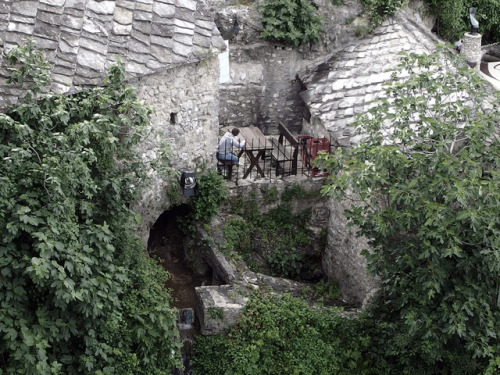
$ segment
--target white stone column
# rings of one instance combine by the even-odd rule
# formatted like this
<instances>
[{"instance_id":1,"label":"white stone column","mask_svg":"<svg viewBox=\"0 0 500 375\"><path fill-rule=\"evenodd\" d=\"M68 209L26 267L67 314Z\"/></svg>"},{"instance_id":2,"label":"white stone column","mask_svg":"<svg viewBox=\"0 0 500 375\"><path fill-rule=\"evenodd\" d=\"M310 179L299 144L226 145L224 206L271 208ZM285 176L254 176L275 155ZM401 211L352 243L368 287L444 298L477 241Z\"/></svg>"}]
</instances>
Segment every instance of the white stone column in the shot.
<instances>
[{"instance_id":1,"label":"white stone column","mask_svg":"<svg viewBox=\"0 0 500 375\"><path fill-rule=\"evenodd\" d=\"M479 69L481 57L482 56L481 49L481 44L482 34L472 34L468 32L464 36L462 41L463 45L462 46L461 53L464 54L467 61L470 66L474 68Z\"/></svg>"}]
</instances>

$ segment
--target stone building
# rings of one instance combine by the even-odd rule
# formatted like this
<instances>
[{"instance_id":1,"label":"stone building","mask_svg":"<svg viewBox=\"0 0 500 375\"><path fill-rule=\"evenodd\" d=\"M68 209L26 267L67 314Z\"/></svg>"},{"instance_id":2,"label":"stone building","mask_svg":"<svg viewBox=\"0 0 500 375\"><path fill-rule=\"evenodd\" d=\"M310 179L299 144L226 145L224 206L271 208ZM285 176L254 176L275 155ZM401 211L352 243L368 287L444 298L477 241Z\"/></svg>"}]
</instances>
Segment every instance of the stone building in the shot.
<instances>
[{"instance_id":1,"label":"stone building","mask_svg":"<svg viewBox=\"0 0 500 375\"><path fill-rule=\"evenodd\" d=\"M140 100L153 106L156 112L151 121L152 135L144 143L141 151L144 158L154 157L158 150L160 138L170 143L172 154L172 165L179 170L197 170L208 164L214 163L213 156L218 137L219 73L217 53L226 47L209 11L201 0L4 0L0 4L0 83L0 109L5 110L7 106L17 101L22 92L20 88L7 84L9 71L5 56L10 49L30 38L34 39L50 64L54 91L68 94L89 86L101 85L107 69L117 56L123 61L129 80L137 89ZM136 210L143 215L142 237L146 240L151 226L164 208L169 206L165 182L152 175L150 186Z\"/></svg>"},{"instance_id":2,"label":"stone building","mask_svg":"<svg viewBox=\"0 0 500 375\"><path fill-rule=\"evenodd\" d=\"M253 2L248 5L232 5L228 0L210 0L211 6L214 12L216 21L224 39L229 41L229 58L230 80L222 84L220 88L221 107L219 118L220 124L224 126L257 126L266 134L277 134L277 122L283 122L291 131L299 132L302 125L302 118L306 109L298 94L304 89L296 78L297 73L307 66L355 38L355 34L352 27L346 20L353 19L363 11L359 1L346 0L339 4L326 0L313 1L325 19L321 43L294 47L262 40L258 37L262 31L261 16L257 10L258 2Z\"/></svg>"},{"instance_id":3,"label":"stone building","mask_svg":"<svg viewBox=\"0 0 500 375\"><path fill-rule=\"evenodd\" d=\"M374 100L384 96L385 90L383 84L389 80L391 74L388 70L397 66L400 52L408 52L422 53L432 51L440 40L421 22L416 21L411 10L407 9L385 22L372 33L349 44L299 73L298 77L304 89L300 94L306 105L308 112L303 121L302 133L318 137L326 137L331 139L333 143L342 146L350 146L358 142L362 136L357 134L354 128L349 126L358 114L365 113L375 105ZM337 280L340 284L343 295L349 300L360 303L376 288L376 281L366 274L366 258L360 255L360 251L368 247L366 239L354 236L355 229L348 227L343 212L348 205L330 201L331 213L326 254L324 260L324 267L331 279Z\"/></svg>"}]
</instances>

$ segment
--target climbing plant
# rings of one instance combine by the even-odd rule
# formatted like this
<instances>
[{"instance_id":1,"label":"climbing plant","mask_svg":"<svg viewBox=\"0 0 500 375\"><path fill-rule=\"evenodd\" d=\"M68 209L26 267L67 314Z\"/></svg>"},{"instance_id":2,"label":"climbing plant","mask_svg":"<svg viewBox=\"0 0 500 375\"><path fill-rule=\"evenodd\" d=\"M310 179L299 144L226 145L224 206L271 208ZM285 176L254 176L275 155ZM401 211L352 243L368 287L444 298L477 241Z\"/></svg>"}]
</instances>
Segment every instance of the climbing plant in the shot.
<instances>
[{"instance_id":1,"label":"climbing plant","mask_svg":"<svg viewBox=\"0 0 500 375\"><path fill-rule=\"evenodd\" d=\"M309 0L272 0L259 3L258 9L262 16L263 31L259 36L266 40L275 41L289 45L296 46L308 43L318 43L321 39L320 33L322 29L322 22L317 10Z\"/></svg>"},{"instance_id":2,"label":"climbing plant","mask_svg":"<svg viewBox=\"0 0 500 375\"><path fill-rule=\"evenodd\" d=\"M130 208L140 193L146 177L146 167L134 150L145 134L151 110L139 102L133 89L125 84L124 66L120 61L110 67L104 86L65 96L49 92L50 76L42 54L33 42L12 50L6 57L14 69L11 81L27 89L23 100L0 117L0 374L154 374L167 373L180 364L178 354L180 345L174 310L169 307L170 298L163 286L167 275L157 263L146 257L141 241L134 234L138 218ZM165 153L161 164L169 161Z\"/></svg>"},{"instance_id":3,"label":"climbing plant","mask_svg":"<svg viewBox=\"0 0 500 375\"><path fill-rule=\"evenodd\" d=\"M493 372L495 355L499 359L500 304L500 142L498 131L500 116L498 96L486 89L485 82L458 56L446 48L439 48L431 55L404 54L384 99L356 122L357 130L366 136L365 140L346 151L322 158L331 175L322 192L337 199L352 202L351 209L344 211L350 222L359 228L358 234L370 239L371 251L365 251L370 271L381 279L379 304L374 305L375 316L385 324L384 344L394 360L404 363L418 363L430 373L434 367L449 371L456 357L475 358L468 363L477 375L486 369L489 361ZM404 80L398 79L403 72L410 77Z\"/></svg>"}]
</instances>

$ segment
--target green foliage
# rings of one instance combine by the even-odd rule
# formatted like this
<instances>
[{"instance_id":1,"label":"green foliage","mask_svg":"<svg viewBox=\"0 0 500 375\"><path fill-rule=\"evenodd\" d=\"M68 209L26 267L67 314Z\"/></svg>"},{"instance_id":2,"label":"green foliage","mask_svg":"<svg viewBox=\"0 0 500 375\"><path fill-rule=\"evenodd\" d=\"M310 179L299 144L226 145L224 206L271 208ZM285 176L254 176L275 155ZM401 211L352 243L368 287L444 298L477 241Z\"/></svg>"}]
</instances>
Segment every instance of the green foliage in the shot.
<instances>
[{"instance_id":1,"label":"green foliage","mask_svg":"<svg viewBox=\"0 0 500 375\"><path fill-rule=\"evenodd\" d=\"M215 170L210 170L198 177L196 194L192 197L192 212L190 216L191 220L207 222L211 220L212 218L218 211L219 206L227 199L227 194L224 183L223 177L218 174Z\"/></svg>"},{"instance_id":2,"label":"green foliage","mask_svg":"<svg viewBox=\"0 0 500 375\"><path fill-rule=\"evenodd\" d=\"M275 186L273 186L269 188L264 190L263 195L264 193L264 203L266 204L270 204L275 202L278 201L279 197L279 193L277 187Z\"/></svg>"},{"instance_id":3,"label":"green foliage","mask_svg":"<svg viewBox=\"0 0 500 375\"><path fill-rule=\"evenodd\" d=\"M106 87L92 89L68 96L49 93L44 85L48 83L49 74L40 52L31 43L12 51L6 58L17 65L11 80L27 85L29 90L22 103L12 107L7 114L0 114L0 329L0 372L7 374L163 374L180 365L178 355L179 343L174 311L169 307L169 297L163 286L167 275L157 263L146 257L140 241L135 235L136 215L128 208L140 194L146 175L145 166L133 151L144 135L151 110L139 103L133 90L124 84L124 65L119 62L110 68Z\"/></svg>"},{"instance_id":4,"label":"green foliage","mask_svg":"<svg viewBox=\"0 0 500 375\"><path fill-rule=\"evenodd\" d=\"M303 249L311 243L311 238L306 228L306 223L312 212L308 210L292 215L290 206L286 204L279 205L271 210L265 215L260 215L255 200L246 200L242 199L232 206L233 212L242 216L246 220L229 220L223 230L227 243L224 251L228 254L233 250L242 256L248 266L256 271L266 271L255 267L252 257L257 249L263 254L272 274L276 276L297 277L302 271L314 266L311 261L307 263Z\"/></svg>"},{"instance_id":5,"label":"green foliage","mask_svg":"<svg viewBox=\"0 0 500 375\"><path fill-rule=\"evenodd\" d=\"M476 0L472 1L458 0L426 0L427 5L430 7L430 11L437 16L438 20L437 25L437 31L440 36L453 40L457 40L463 37L464 32L470 31L469 8L474 6L477 9L476 18L479 22L480 27L479 31L483 36L483 44L498 42L500 35L500 3L496 0Z\"/></svg>"},{"instance_id":6,"label":"green foliage","mask_svg":"<svg viewBox=\"0 0 500 375\"><path fill-rule=\"evenodd\" d=\"M212 318L216 320L222 321L224 317L224 309L221 307L209 307L207 310L208 315Z\"/></svg>"},{"instance_id":7,"label":"green foliage","mask_svg":"<svg viewBox=\"0 0 500 375\"><path fill-rule=\"evenodd\" d=\"M364 7L369 20L370 28L372 30L376 27L383 21L394 14L398 9L407 4L407 0L361 0L361 2Z\"/></svg>"},{"instance_id":8,"label":"green foliage","mask_svg":"<svg viewBox=\"0 0 500 375\"><path fill-rule=\"evenodd\" d=\"M286 187L285 188L280 199L284 202L290 202L294 200L298 200L314 198L320 196L320 190L312 190L308 191L298 184L294 184Z\"/></svg>"},{"instance_id":9,"label":"green foliage","mask_svg":"<svg viewBox=\"0 0 500 375\"><path fill-rule=\"evenodd\" d=\"M195 373L207 375L234 374L243 375L306 374L328 375L335 374L339 375L368 374L367 363L362 359L362 354L369 345L369 339L356 334L358 322L341 317L335 309L311 309L305 302L287 295L275 295L253 294L237 327L233 328L227 336L204 337L198 336L195 341L192 365Z\"/></svg>"},{"instance_id":10,"label":"green foliage","mask_svg":"<svg viewBox=\"0 0 500 375\"><path fill-rule=\"evenodd\" d=\"M323 297L324 299L331 300L335 300L339 298L341 294L339 287L337 284L328 282L322 280L314 285L314 293L313 297Z\"/></svg>"},{"instance_id":11,"label":"green foliage","mask_svg":"<svg viewBox=\"0 0 500 375\"><path fill-rule=\"evenodd\" d=\"M223 226L223 235L226 240L226 244L223 249L221 249L226 256L235 257L235 252L241 255L246 261L250 261L249 255L254 251L254 245L251 237L252 233L252 229L245 220L235 219L231 219Z\"/></svg>"},{"instance_id":12,"label":"green foliage","mask_svg":"<svg viewBox=\"0 0 500 375\"><path fill-rule=\"evenodd\" d=\"M288 186L286 187L283 193L281 198L283 202L289 202L295 199L302 199L306 198L306 194L307 195L305 190L301 185L297 184L292 184L294 185Z\"/></svg>"},{"instance_id":13,"label":"green foliage","mask_svg":"<svg viewBox=\"0 0 500 375\"><path fill-rule=\"evenodd\" d=\"M308 43L316 43L321 40L320 33L322 29L321 19L316 9L309 0L272 0L259 3L258 9L262 16L263 31L259 36L266 40L276 41L288 45L296 46Z\"/></svg>"},{"instance_id":14,"label":"green foliage","mask_svg":"<svg viewBox=\"0 0 500 375\"><path fill-rule=\"evenodd\" d=\"M298 251L295 247L291 247L285 243L277 245L267 257L267 261L273 273L273 274L281 276L294 277L298 276L305 262L305 253Z\"/></svg>"},{"instance_id":15,"label":"green foliage","mask_svg":"<svg viewBox=\"0 0 500 375\"><path fill-rule=\"evenodd\" d=\"M497 301L500 283L500 158L500 141L495 133L500 119L498 97L486 96L485 84L474 70L469 69L462 59L447 49L439 48L436 53L429 55L403 55L400 66L387 90L387 97L357 122L358 130L367 136L364 141L343 153L323 157L323 161L332 175L322 192L341 200L351 200L353 204L346 214L351 223L359 227L359 234L368 238L373 251L366 253L370 271L381 279L380 303L375 306L375 316L385 324L385 344L388 352L401 364L418 363L428 372L437 365L449 370L456 355L474 358L477 373L483 370L491 357L498 354L498 335L500 331L500 311ZM409 73L409 79L397 80L402 71Z\"/></svg>"},{"instance_id":16,"label":"green foliage","mask_svg":"<svg viewBox=\"0 0 500 375\"><path fill-rule=\"evenodd\" d=\"M260 215L258 207L255 199L246 199L242 196L238 196L231 200L230 207L232 213L241 216L247 220L252 221L257 220Z\"/></svg>"},{"instance_id":17,"label":"green foliage","mask_svg":"<svg viewBox=\"0 0 500 375\"><path fill-rule=\"evenodd\" d=\"M50 82L49 64L45 60L42 54L37 47L32 41L30 41L24 45L14 49L8 54L7 59L11 65L20 64L17 69L13 71L11 76L8 81L10 83L16 83L23 86L26 82L24 98L25 102L29 102L37 99L38 94L47 87Z\"/></svg>"}]
</instances>

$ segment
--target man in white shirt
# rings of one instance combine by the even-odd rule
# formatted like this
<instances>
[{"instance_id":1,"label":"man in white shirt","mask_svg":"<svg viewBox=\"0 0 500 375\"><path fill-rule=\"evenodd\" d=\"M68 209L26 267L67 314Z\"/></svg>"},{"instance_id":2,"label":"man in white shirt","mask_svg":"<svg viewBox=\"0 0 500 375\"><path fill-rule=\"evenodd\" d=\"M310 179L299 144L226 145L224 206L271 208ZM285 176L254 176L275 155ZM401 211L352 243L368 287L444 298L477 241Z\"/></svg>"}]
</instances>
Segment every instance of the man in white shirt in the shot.
<instances>
[{"instance_id":1,"label":"man in white shirt","mask_svg":"<svg viewBox=\"0 0 500 375\"><path fill-rule=\"evenodd\" d=\"M236 164L237 164L239 160L237 156L231 151L233 146L240 148L243 148L245 144L245 140L241 141L236 137L240 132L238 128L234 128L230 131L226 132L219 142L218 153L218 160L229 160Z\"/></svg>"}]
</instances>

